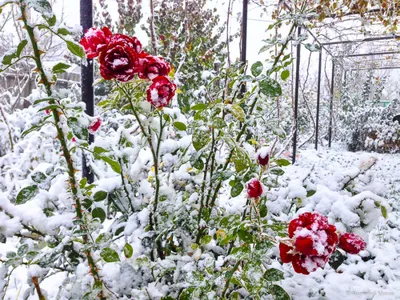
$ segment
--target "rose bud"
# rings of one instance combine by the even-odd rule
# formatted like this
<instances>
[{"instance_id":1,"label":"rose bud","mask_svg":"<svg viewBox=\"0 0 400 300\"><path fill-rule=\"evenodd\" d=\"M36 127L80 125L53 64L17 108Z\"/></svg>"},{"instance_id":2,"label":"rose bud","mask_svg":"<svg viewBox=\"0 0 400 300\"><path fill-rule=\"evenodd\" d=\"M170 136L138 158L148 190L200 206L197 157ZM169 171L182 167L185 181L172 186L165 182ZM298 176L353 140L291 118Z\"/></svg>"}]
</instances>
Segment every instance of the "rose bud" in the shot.
<instances>
[{"instance_id":1,"label":"rose bud","mask_svg":"<svg viewBox=\"0 0 400 300\"><path fill-rule=\"evenodd\" d=\"M102 50L104 50L110 39L112 35L111 31L106 27L102 29L91 28L87 30L83 38L81 39L80 43L84 48L88 59L94 58L98 56Z\"/></svg>"},{"instance_id":2,"label":"rose bud","mask_svg":"<svg viewBox=\"0 0 400 300\"><path fill-rule=\"evenodd\" d=\"M340 236L339 243L339 247L345 251L351 254L358 254L360 251L365 249L366 245L365 241L359 236L353 233L345 233Z\"/></svg>"},{"instance_id":3,"label":"rose bud","mask_svg":"<svg viewBox=\"0 0 400 300\"><path fill-rule=\"evenodd\" d=\"M258 163L262 166L267 166L269 162L270 155L269 152L269 148L262 148L258 153L257 157Z\"/></svg>"},{"instance_id":4,"label":"rose bud","mask_svg":"<svg viewBox=\"0 0 400 300\"><path fill-rule=\"evenodd\" d=\"M255 179L253 179L249 181L247 185L247 194L249 198L257 198L261 196L263 192L263 188L262 185L259 180Z\"/></svg>"},{"instance_id":5,"label":"rose bud","mask_svg":"<svg viewBox=\"0 0 400 300\"><path fill-rule=\"evenodd\" d=\"M123 38L114 39L114 36L105 50L101 52L99 57L100 67L100 73L103 78L107 80L116 79L119 81L126 82L133 79L137 72L138 60L138 54Z\"/></svg>"},{"instance_id":6,"label":"rose bud","mask_svg":"<svg viewBox=\"0 0 400 300\"><path fill-rule=\"evenodd\" d=\"M163 107L167 106L172 98L175 94L176 89L176 85L168 80L170 79L163 76L159 76L154 79L152 83L147 90L147 101L157 108Z\"/></svg>"},{"instance_id":7,"label":"rose bud","mask_svg":"<svg viewBox=\"0 0 400 300\"><path fill-rule=\"evenodd\" d=\"M148 79L152 80L158 76L167 76L171 70L171 68L168 62L167 62L162 58L149 55L142 55L142 56L139 60L139 70L138 74L139 78L144 79Z\"/></svg>"},{"instance_id":8,"label":"rose bud","mask_svg":"<svg viewBox=\"0 0 400 300\"><path fill-rule=\"evenodd\" d=\"M94 119L93 119L88 128L89 133L93 135L94 134L97 132L100 127L102 123L102 120L99 116Z\"/></svg>"}]
</instances>

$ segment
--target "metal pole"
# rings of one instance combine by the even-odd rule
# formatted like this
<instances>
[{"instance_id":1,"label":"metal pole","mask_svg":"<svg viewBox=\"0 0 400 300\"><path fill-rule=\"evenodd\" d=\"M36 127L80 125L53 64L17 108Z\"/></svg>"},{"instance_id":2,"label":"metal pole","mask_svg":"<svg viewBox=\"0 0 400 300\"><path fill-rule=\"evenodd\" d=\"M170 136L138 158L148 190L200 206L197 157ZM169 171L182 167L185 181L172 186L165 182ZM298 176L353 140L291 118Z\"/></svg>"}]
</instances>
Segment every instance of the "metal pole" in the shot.
<instances>
[{"instance_id":1,"label":"metal pole","mask_svg":"<svg viewBox=\"0 0 400 300\"><path fill-rule=\"evenodd\" d=\"M93 64L92 60L88 60L86 66L82 64L81 69L81 89L82 99L86 106L85 112L90 116L94 116L94 96L93 83L94 79ZM92 0L80 0L80 22L84 33L93 26L93 5ZM84 154L83 153L82 162L82 176L87 178L88 182L91 183L94 181L94 175L91 171L86 161ZM89 144L93 143L94 139L93 135L89 134Z\"/></svg>"},{"instance_id":2,"label":"metal pole","mask_svg":"<svg viewBox=\"0 0 400 300\"><path fill-rule=\"evenodd\" d=\"M316 122L315 141L315 148L317 151L318 147L318 143L319 127L319 121L320 105L320 101L321 85L321 81L322 61L322 50L323 52L322 48L319 54L318 76L317 98L316 118Z\"/></svg>"},{"instance_id":3,"label":"metal pole","mask_svg":"<svg viewBox=\"0 0 400 300\"><path fill-rule=\"evenodd\" d=\"M243 0L242 23L242 36L241 51L241 55L240 60L242 64L242 67L244 67L246 63L247 55L247 26L248 6L248 0ZM245 83L242 83L240 93L240 98L244 98L243 97L246 91L246 87Z\"/></svg>"},{"instance_id":4,"label":"metal pole","mask_svg":"<svg viewBox=\"0 0 400 300\"><path fill-rule=\"evenodd\" d=\"M332 62L332 68L331 85L331 89L330 110L329 129L329 147L331 147L332 137L332 132L333 114L333 108L334 90L334 85L335 67L335 63L333 59Z\"/></svg>"},{"instance_id":5,"label":"metal pole","mask_svg":"<svg viewBox=\"0 0 400 300\"><path fill-rule=\"evenodd\" d=\"M295 84L294 115L294 123L295 129L294 127L293 142L292 164L294 164L296 160L297 144L297 131L298 127L297 123L298 119L298 106L299 90L300 72L301 44L302 43L298 42L296 50L296 67ZM298 26L297 30L298 30L297 34L298 40L301 34L301 26Z\"/></svg>"}]
</instances>

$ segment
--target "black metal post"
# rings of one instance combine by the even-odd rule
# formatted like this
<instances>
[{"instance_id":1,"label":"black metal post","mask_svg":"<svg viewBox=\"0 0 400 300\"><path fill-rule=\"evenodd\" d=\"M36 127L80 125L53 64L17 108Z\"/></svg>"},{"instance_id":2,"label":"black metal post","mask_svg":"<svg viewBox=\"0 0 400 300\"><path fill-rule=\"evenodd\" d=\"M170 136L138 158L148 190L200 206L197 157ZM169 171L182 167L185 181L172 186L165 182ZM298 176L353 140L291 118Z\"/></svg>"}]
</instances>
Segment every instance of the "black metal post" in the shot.
<instances>
[{"instance_id":1,"label":"black metal post","mask_svg":"<svg viewBox=\"0 0 400 300\"><path fill-rule=\"evenodd\" d=\"M331 147L332 138L332 134L333 116L333 108L334 92L335 66L335 62L336 61L332 60L332 67L331 86L331 91L330 106L330 110L329 129L329 147Z\"/></svg>"},{"instance_id":2,"label":"black metal post","mask_svg":"<svg viewBox=\"0 0 400 300\"><path fill-rule=\"evenodd\" d=\"M86 66L82 64L81 69L81 88L82 100L86 105L85 112L90 116L94 116L94 93L93 86L94 78L93 61L88 59ZM93 5L92 0L80 0L80 22L84 33L93 26ZM91 171L86 161L85 155L83 153L82 162L82 176L87 178L88 182L91 183L94 181L94 175ZM89 145L94 141L94 136L89 133Z\"/></svg>"},{"instance_id":3,"label":"black metal post","mask_svg":"<svg viewBox=\"0 0 400 300\"><path fill-rule=\"evenodd\" d=\"M321 81L322 61L322 50L323 52L322 48L319 54L318 76L317 98L316 116L316 120L315 139L315 148L317 151L318 147L319 127L319 123L320 103L321 85Z\"/></svg>"},{"instance_id":4,"label":"black metal post","mask_svg":"<svg viewBox=\"0 0 400 300\"><path fill-rule=\"evenodd\" d=\"M241 54L240 60L242 64L242 66L245 66L247 58L247 27L248 7L248 0L243 0L242 23L242 29L241 27L242 33ZM246 87L245 83L242 83L240 93L240 98L244 98L243 97L246 91Z\"/></svg>"},{"instance_id":5,"label":"black metal post","mask_svg":"<svg viewBox=\"0 0 400 300\"><path fill-rule=\"evenodd\" d=\"M294 126L293 143L292 164L294 164L296 160L297 144L297 131L298 127L297 123L298 119L298 104L299 92L300 70L301 46L301 42L298 42L296 50L296 64L295 85L295 89L294 110ZM297 34L298 40L299 40L301 33L301 26L298 26L297 30Z\"/></svg>"}]
</instances>

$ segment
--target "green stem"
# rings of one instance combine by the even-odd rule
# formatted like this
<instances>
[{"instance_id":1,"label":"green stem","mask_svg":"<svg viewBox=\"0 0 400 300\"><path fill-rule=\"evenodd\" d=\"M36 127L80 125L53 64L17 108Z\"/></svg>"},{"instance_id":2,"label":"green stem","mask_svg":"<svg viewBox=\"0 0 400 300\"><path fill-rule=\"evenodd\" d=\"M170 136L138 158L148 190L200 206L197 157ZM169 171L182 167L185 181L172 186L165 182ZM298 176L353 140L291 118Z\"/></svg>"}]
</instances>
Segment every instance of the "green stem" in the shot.
<instances>
[{"instance_id":1,"label":"green stem","mask_svg":"<svg viewBox=\"0 0 400 300\"><path fill-rule=\"evenodd\" d=\"M232 278L234 274L238 268L240 263L240 260L238 260L231 271L230 272L229 276L226 280L226 283L223 291L222 294L221 298L224 299L227 291L229 287L230 283L230 281Z\"/></svg>"},{"instance_id":2,"label":"green stem","mask_svg":"<svg viewBox=\"0 0 400 300\"><path fill-rule=\"evenodd\" d=\"M149 127L149 133L147 133L144 127L136 110L133 102L129 92L121 85L117 83L118 87L120 88L130 102L132 111L139 126L148 143L153 157L155 177L155 196L153 208L150 212L149 217L149 221L150 229L156 232L157 228L157 220L156 213L158 205L159 197L160 182L159 177L159 161L158 159L161 140L163 129L165 125L162 121L162 116L163 115L159 114L160 120L160 130L159 137L155 148L152 139L152 135ZM162 259L166 258L163 252L161 240L157 240L156 245L158 256ZM153 261L155 259L152 257Z\"/></svg>"},{"instance_id":3,"label":"green stem","mask_svg":"<svg viewBox=\"0 0 400 300\"><path fill-rule=\"evenodd\" d=\"M75 204L74 203L76 214L78 219L84 222L80 229L86 231L86 226L82 211L82 206L78 195L77 182L75 176L75 170L69 149L68 149L66 140L62 129L59 125L60 119L57 108L51 109L57 132L57 137L60 141L62 150L67 164L67 171L69 178L69 184ZM33 28L29 25L26 14L26 6L22 0L20 0L21 17L33 48L34 56L33 58L36 64L37 70L39 74L43 85L49 98L49 104L53 105L56 103L52 96L51 84L48 79L44 70L41 59L41 52L38 47L37 41L35 37ZM103 283L99 275L97 267L95 264L90 251L88 249L85 253L91 273L97 284L103 286ZM83 234L83 244L89 244L89 238L88 234ZM105 299L102 291L97 295L101 299Z\"/></svg>"}]
</instances>

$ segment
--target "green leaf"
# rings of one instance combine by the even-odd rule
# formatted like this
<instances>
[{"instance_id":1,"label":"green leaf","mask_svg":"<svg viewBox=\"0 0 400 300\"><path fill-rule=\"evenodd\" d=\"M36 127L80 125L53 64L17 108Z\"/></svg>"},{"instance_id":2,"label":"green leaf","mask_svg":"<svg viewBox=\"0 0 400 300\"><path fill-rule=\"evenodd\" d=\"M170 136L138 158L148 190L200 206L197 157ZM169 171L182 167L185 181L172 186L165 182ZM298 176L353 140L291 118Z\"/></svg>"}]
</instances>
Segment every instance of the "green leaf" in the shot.
<instances>
[{"instance_id":1,"label":"green leaf","mask_svg":"<svg viewBox=\"0 0 400 300\"><path fill-rule=\"evenodd\" d=\"M195 289L195 287L191 287L184 289L180 295L179 296L179 300L191 300L193 299L192 295Z\"/></svg>"},{"instance_id":2,"label":"green leaf","mask_svg":"<svg viewBox=\"0 0 400 300\"><path fill-rule=\"evenodd\" d=\"M49 25L50 26L54 26L56 23L56 16L57 15L53 14L54 15L49 18L45 17L47 18L45 18Z\"/></svg>"},{"instance_id":3,"label":"green leaf","mask_svg":"<svg viewBox=\"0 0 400 300\"><path fill-rule=\"evenodd\" d=\"M54 100L54 98L43 98L41 99L35 100L33 104L35 105L39 103L47 101L47 102L51 100Z\"/></svg>"},{"instance_id":4,"label":"green leaf","mask_svg":"<svg viewBox=\"0 0 400 300\"><path fill-rule=\"evenodd\" d=\"M316 192L316 190L309 190L308 192L307 190L307 195L305 196L309 197L313 196Z\"/></svg>"},{"instance_id":5,"label":"green leaf","mask_svg":"<svg viewBox=\"0 0 400 300\"><path fill-rule=\"evenodd\" d=\"M381 211L382 215L386 220L387 218L387 208L383 205L381 205Z\"/></svg>"},{"instance_id":6,"label":"green leaf","mask_svg":"<svg viewBox=\"0 0 400 300\"><path fill-rule=\"evenodd\" d=\"M106 217L106 215L105 211L101 208L99 207L97 207L93 209L92 213L92 217L95 218L99 218L101 222L102 223L103 223Z\"/></svg>"},{"instance_id":7,"label":"green leaf","mask_svg":"<svg viewBox=\"0 0 400 300\"><path fill-rule=\"evenodd\" d=\"M22 244L18 249L17 252L18 256L23 256L28 252L29 248L30 247L26 244Z\"/></svg>"},{"instance_id":8,"label":"green leaf","mask_svg":"<svg viewBox=\"0 0 400 300\"><path fill-rule=\"evenodd\" d=\"M204 163L201 157L198 158L198 159L192 162L191 163L193 167L199 170L203 170L204 166Z\"/></svg>"},{"instance_id":9,"label":"green leaf","mask_svg":"<svg viewBox=\"0 0 400 300\"><path fill-rule=\"evenodd\" d=\"M289 70L286 70L282 71L281 75L281 79L285 81L290 75L290 71Z\"/></svg>"},{"instance_id":10,"label":"green leaf","mask_svg":"<svg viewBox=\"0 0 400 300\"><path fill-rule=\"evenodd\" d=\"M65 28L60 28L57 30L57 34L61 35L65 35L65 36L67 35L71 35L71 32Z\"/></svg>"},{"instance_id":11,"label":"green leaf","mask_svg":"<svg viewBox=\"0 0 400 300\"><path fill-rule=\"evenodd\" d=\"M60 106L55 104L50 104L52 105L49 105L45 107L39 109L38 112L43 111L57 109L61 109L61 107Z\"/></svg>"},{"instance_id":12,"label":"green leaf","mask_svg":"<svg viewBox=\"0 0 400 300\"><path fill-rule=\"evenodd\" d=\"M174 122L173 124L176 129L182 131L186 131L187 128L185 124L181 122Z\"/></svg>"},{"instance_id":13,"label":"green leaf","mask_svg":"<svg viewBox=\"0 0 400 300\"><path fill-rule=\"evenodd\" d=\"M205 110L207 107L207 105L203 103L198 103L200 104L197 104L191 107L191 110L198 111Z\"/></svg>"},{"instance_id":14,"label":"green leaf","mask_svg":"<svg viewBox=\"0 0 400 300\"><path fill-rule=\"evenodd\" d=\"M231 189L231 197L238 197L236 196L240 195L244 188L243 184L238 180L237 179Z\"/></svg>"},{"instance_id":15,"label":"green leaf","mask_svg":"<svg viewBox=\"0 0 400 300\"><path fill-rule=\"evenodd\" d=\"M267 207L264 203L263 205L261 205L259 210L260 216L261 217L263 218L266 217L266 216L268 212Z\"/></svg>"},{"instance_id":16,"label":"green leaf","mask_svg":"<svg viewBox=\"0 0 400 300\"><path fill-rule=\"evenodd\" d=\"M5 65L9 65L11 64L13 59L16 58L17 58L16 53L11 53L13 54L4 55L2 60L2 64Z\"/></svg>"},{"instance_id":17,"label":"green leaf","mask_svg":"<svg viewBox=\"0 0 400 300\"><path fill-rule=\"evenodd\" d=\"M66 70L72 66L69 65L61 62L53 66L52 70L54 74L62 73L66 72Z\"/></svg>"},{"instance_id":18,"label":"green leaf","mask_svg":"<svg viewBox=\"0 0 400 300\"><path fill-rule=\"evenodd\" d=\"M273 268L267 270L266 271L263 276L267 281L279 281L284 279L284 273L280 270Z\"/></svg>"},{"instance_id":19,"label":"green leaf","mask_svg":"<svg viewBox=\"0 0 400 300\"><path fill-rule=\"evenodd\" d=\"M17 47L16 57L17 56L18 57L20 57L21 54L23 50L27 44L28 43L27 40L22 40Z\"/></svg>"},{"instance_id":20,"label":"green leaf","mask_svg":"<svg viewBox=\"0 0 400 300\"><path fill-rule=\"evenodd\" d=\"M279 83L273 79L269 78L267 78L263 80L259 83L260 92L269 97L276 97L281 96L282 92L282 91L281 87Z\"/></svg>"},{"instance_id":21,"label":"green leaf","mask_svg":"<svg viewBox=\"0 0 400 300\"><path fill-rule=\"evenodd\" d=\"M271 169L270 172L272 174L279 176L283 175L285 173L282 169L278 168L273 168L275 169Z\"/></svg>"},{"instance_id":22,"label":"green leaf","mask_svg":"<svg viewBox=\"0 0 400 300\"><path fill-rule=\"evenodd\" d=\"M200 240L200 244L203 245L205 245L211 242L212 238L210 235L204 235L206 236L202 236Z\"/></svg>"},{"instance_id":23,"label":"green leaf","mask_svg":"<svg viewBox=\"0 0 400 300\"><path fill-rule=\"evenodd\" d=\"M87 178L85 177L84 177L80 180L79 185L79 187L82 189L86 186L87 182Z\"/></svg>"},{"instance_id":24,"label":"green leaf","mask_svg":"<svg viewBox=\"0 0 400 300\"><path fill-rule=\"evenodd\" d=\"M35 197L39 191L37 185L31 185L33 186L28 186L22 189L21 189L16 198L16 204L23 204Z\"/></svg>"},{"instance_id":25,"label":"green leaf","mask_svg":"<svg viewBox=\"0 0 400 300\"><path fill-rule=\"evenodd\" d=\"M103 200L107 198L108 193L105 191L99 191L94 194L93 199L96 202L98 202Z\"/></svg>"},{"instance_id":26,"label":"green leaf","mask_svg":"<svg viewBox=\"0 0 400 300\"><path fill-rule=\"evenodd\" d=\"M80 45L75 43L71 41L66 41L68 50L74 55L80 57L80 58L84 58L85 56L85 52L84 50Z\"/></svg>"},{"instance_id":27,"label":"green leaf","mask_svg":"<svg viewBox=\"0 0 400 300\"><path fill-rule=\"evenodd\" d=\"M242 171L247 169L250 164L250 160L246 151L243 149L237 146L232 157L232 159L235 165L235 169L238 173Z\"/></svg>"},{"instance_id":28,"label":"green leaf","mask_svg":"<svg viewBox=\"0 0 400 300\"><path fill-rule=\"evenodd\" d=\"M283 166L289 166L291 164L288 160L284 159L278 159L276 162L278 166L282 167Z\"/></svg>"},{"instance_id":29,"label":"green leaf","mask_svg":"<svg viewBox=\"0 0 400 300\"><path fill-rule=\"evenodd\" d=\"M238 231L238 237L243 241L246 243L253 243L253 235L250 233L242 229Z\"/></svg>"},{"instance_id":30,"label":"green leaf","mask_svg":"<svg viewBox=\"0 0 400 300\"><path fill-rule=\"evenodd\" d=\"M195 129L192 136L192 141L194 148L198 151L205 147L211 140L211 138L210 134L208 130L205 130Z\"/></svg>"},{"instance_id":31,"label":"green leaf","mask_svg":"<svg viewBox=\"0 0 400 300\"><path fill-rule=\"evenodd\" d=\"M262 73L263 69L263 64L259 61L255 62L251 67L251 72L254 77L256 77L260 75Z\"/></svg>"},{"instance_id":32,"label":"green leaf","mask_svg":"<svg viewBox=\"0 0 400 300\"><path fill-rule=\"evenodd\" d=\"M331 256L329 259L329 264L333 269L337 270L340 265L344 262L345 258L339 250L336 250Z\"/></svg>"},{"instance_id":33,"label":"green leaf","mask_svg":"<svg viewBox=\"0 0 400 300\"><path fill-rule=\"evenodd\" d=\"M133 253L133 248L130 244L126 243L123 249L125 257L128 258L132 257Z\"/></svg>"},{"instance_id":34,"label":"green leaf","mask_svg":"<svg viewBox=\"0 0 400 300\"><path fill-rule=\"evenodd\" d=\"M93 150L93 152L97 154L101 154L104 153L109 152L109 151L101 147L97 146L95 146Z\"/></svg>"},{"instance_id":35,"label":"green leaf","mask_svg":"<svg viewBox=\"0 0 400 300\"><path fill-rule=\"evenodd\" d=\"M105 262L116 262L120 261L120 259L118 253L114 250L110 248L105 248L101 251L100 255Z\"/></svg>"},{"instance_id":36,"label":"green leaf","mask_svg":"<svg viewBox=\"0 0 400 300\"><path fill-rule=\"evenodd\" d=\"M273 297L274 295L274 300L288 300L292 299L290 297L284 289L280 286L276 285L273 285L269 287L269 292Z\"/></svg>"},{"instance_id":37,"label":"green leaf","mask_svg":"<svg viewBox=\"0 0 400 300\"><path fill-rule=\"evenodd\" d=\"M212 122L211 127L217 129L221 129L227 126L225 121L220 117L214 117L212 120Z\"/></svg>"},{"instance_id":38,"label":"green leaf","mask_svg":"<svg viewBox=\"0 0 400 300\"><path fill-rule=\"evenodd\" d=\"M243 110L240 106L236 104L232 104L230 109L232 114L235 118L241 122L244 122L245 118L245 114Z\"/></svg>"},{"instance_id":39,"label":"green leaf","mask_svg":"<svg viewBox=\"0 0 400 300\"><path fill-rule=\"evenodd\" d=\"M120 164L116 161L111 159L111 158L104 156L102 156L101 159L105 162L110 165L113 171L117 173L121 173L121 168Z\"/></svg>"},{"instance_id":40,"label":"green leaf","mask_svg":"<svg viewBox=\"0 0 400 300\"><path fill-rule=\"evenodd\" d=\"M46 180L47 176L44 173L40 172L36 172L31 175L31 178L34 182L39 184Z\"/></svg>"},{"instance_id":41,"label":"green leaf","mask_svg":"<svg viewBox=\"0 0 400 300\"><path fill-rule=\"evenodd\" d=\"M87 140L89 136L88 130L87 127L82 125L76 117L69 117L67 122L69 127L72 131L74 135L78 138L83 140Z\"/></svg>"}]
</instances>

